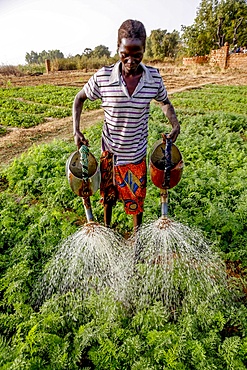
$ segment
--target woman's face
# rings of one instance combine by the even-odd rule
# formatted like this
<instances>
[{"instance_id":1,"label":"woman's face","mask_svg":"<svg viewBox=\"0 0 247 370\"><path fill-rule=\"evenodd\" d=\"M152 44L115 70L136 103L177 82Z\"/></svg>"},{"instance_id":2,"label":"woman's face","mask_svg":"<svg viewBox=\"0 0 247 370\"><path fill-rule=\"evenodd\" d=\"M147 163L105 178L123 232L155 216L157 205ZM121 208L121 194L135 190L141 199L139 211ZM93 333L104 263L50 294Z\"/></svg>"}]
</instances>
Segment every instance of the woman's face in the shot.
<instances>
[{"instance_id":1,"label":"woman's face","mask_svg":"<svg viewBox=\"0 0 247 370\"><path fill-rule=\"evenodd\" d=\"M118 50L119 56L122 63L122 67L125 73L128 74L135 74L137 71L137 69L143 58L145 48L142 41L140 39L136 39L122 38L121 43Z\"/></svg>"}]
</instances>

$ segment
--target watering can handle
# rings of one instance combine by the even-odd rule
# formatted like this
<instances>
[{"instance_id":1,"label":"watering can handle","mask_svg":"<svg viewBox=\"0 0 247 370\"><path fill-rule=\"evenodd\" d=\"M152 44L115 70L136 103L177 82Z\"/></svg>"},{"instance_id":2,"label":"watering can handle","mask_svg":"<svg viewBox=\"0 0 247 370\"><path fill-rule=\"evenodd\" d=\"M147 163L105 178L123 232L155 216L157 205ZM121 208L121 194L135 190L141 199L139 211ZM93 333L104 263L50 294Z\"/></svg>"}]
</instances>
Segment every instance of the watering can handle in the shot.
<instances>
[{"instance_id":1,"label":"watering can handle","mask_svg":"<svg viewBox=\"0 0 247 370\"><path fill-rule=\"evenodd\" d=\"M82 180L84 180L86 184L84 191L85 189L89 190L88 185L89 176L88 175L88 160L89 150L88 146L82 144L79 150L81 158L82 172ZM90 197L89 195L85 195L81 198L83 198L83 202L87 220L88 222L92 222L93 220L93 216L91 206Z\"/></svg>"},{"instance_id":2,"label":"watering can handle","mask_svg":"<svg viewBox=\"0 0 247 370\"><path fill-rule=\"evenodd\" d=\"M81 145L80 149L79 150L81 158L82 172L82 179L86 181L88 180L88 160L89 148L85 145Z\"/></svg>"},{"instance_id":3,"label":"watering can handle","mask_svg":"<svg viewBox=\"0 0 247 370\"><path fill-rule=\"evenodd\" d=\"M170 174L172 165L171 162L171 153L172 143L173 143L171 138L168 138L168 134L165 134L163 137L166 146L165 147L165 178L163 186L165 188L170 188Z\"/></svg>"},{"instance_id":4,"label":"watering can handle","mask_svg":"<svg viewBox=\"0 0 247 370\"><path fill-rule=\"evenodd\" d=\"M171 138L168 138L168 134L166 134L166 139L165 143L166 145L165 149L166 163L166 169L170 168L171 166L171 152L172 144L173 142Z\"/></svg>"}]
</instances>

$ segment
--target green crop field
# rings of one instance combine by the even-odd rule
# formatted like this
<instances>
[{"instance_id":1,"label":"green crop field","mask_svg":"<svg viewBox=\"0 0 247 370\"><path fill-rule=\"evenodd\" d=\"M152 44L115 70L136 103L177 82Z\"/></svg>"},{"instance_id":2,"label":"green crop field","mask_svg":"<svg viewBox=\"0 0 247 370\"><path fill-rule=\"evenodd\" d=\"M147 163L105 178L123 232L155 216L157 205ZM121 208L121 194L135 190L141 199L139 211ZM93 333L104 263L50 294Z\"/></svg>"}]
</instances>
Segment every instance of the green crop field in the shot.
<instances>
[{"instance_id":1,"label":"green crop field","mask_svg":"<svg viewBox=\"0 0 247 370\"><path fill-rule=\"evenodd\" d=\"M0 89L0 125L16 127L22 127L26 128L37 125L44 122L50 118L62 118L71 116L72 105L74 97L78 91L78 88L68 87L61 87L49 85L39 85L41 86L29 87L17 87ZM88 102L84 105L86 110L95 109L100 107L99 101L95 103Z\"/></svg>"},{"instance_id":2,"label":"green crop field","mask_svg":"<svg viewBox=\"0 0 247 370\"><path fill-rule=\"evenodd\" d=\"M68 157L75 149L74 143L55 139L51 144L34 145L20 157L2 169L0 175L0 249L0 369L106 369L159 370L163 369L186 370L247 370L247 247L246 243L247 237L247 86L218 86L214 85L172 95L171 99L181 123L181 133L176 143L182 154L185 166L181 180L177 186L169 191L169 218L201 232L211 249L226 263L228 278L219 294L212 295L210 299L190 301L184 298L183 281L178 284L176 293L180 298L179 305L172 310L167 308L159 298L145 307L127 303L115 298L110 290L97 291L92 288L87 296L82 298L78 291L55 294L37 304L34 295L34 287L45 268L56 253L62 240L73 234L87 222L81 199L72 192L65 175L65 164ZM42 86L33 88L12 88L0 90L1 109L0 114L0 124L26 127L38 124L48 117L61 117L71 114L71 105L77 89ZM149 125L149 138L148 155L163 132L169 132L170 128L158 105L152 104ZM160 191L152 184L148 173L148 185L145 206L144 223L160 218ZM124 213L122 204L118 202L113 212L113 229L121 235L132 232L132 219ZM91 151L99 161L102 121L86 131L85 136L89 139ZM103 224L103 210L98 192L91 197L94 217L98 223ZM201 296L202 287L191 284L191 296ZM98 102L91 109L99 108Z\"/></svg>"}]
</instances>

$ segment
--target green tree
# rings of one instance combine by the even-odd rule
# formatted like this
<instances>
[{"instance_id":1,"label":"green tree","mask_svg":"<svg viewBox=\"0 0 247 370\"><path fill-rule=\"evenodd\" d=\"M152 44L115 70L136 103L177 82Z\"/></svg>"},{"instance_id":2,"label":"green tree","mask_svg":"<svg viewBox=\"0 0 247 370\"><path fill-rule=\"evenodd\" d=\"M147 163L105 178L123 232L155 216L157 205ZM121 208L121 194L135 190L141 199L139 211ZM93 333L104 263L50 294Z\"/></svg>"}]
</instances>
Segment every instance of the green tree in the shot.
<instances>
[{"instance_id":1,"label":"green tree","mask_svg":"<svg viewBox=\"0 0 247 370\"><path fill-rule=\"evenodd\" d=\"M158 30L156 30L151 31L149 38L149 42L150 50L147 50L147 55L156 59L162 59L164 54L163 51L163 38L165 37L167 30L156 29Z\"/></svg>"},{"instance_id":2,"label":"green tree","mask_svg":"<svg viewBox=\"0 0 247 370\"><path fill-rule=\"evenodd\" d=\"M47 50L49 51L43 50L43 51L39 53L33 51L32 50L30 54L28 53L26 53L25 57L25 61L29 64L39 63L38 64L44 63L45 59L49 59L52 60L64 58L64 57L63 53L59 50L55 49L57 50Z\"/></svg>"},{"instance_id":3,"label":"green tree","mask_svg":"<svg viewBox=\"0 0 247 370\"><path fill-rule=\"evenodd\" d=\"M225 33L225 38L227 42L231 45L235 45L236 44L244 46L247 42L247 0L229 0L226 2L221 2L219 9L219 13L223 18L223 29Z\"/></svg>"},{"instance_id":4,"label":"green tree","mask_svg":"<svg viewBox=\"0 0 247 370\"><path fill-rule=\"evenodd\" d=\"M246 44L247 38L247 4L246 0L202 0L199 6L194 23L190 26L182 26L182 37L185 47L186 53L188 56L199 55L205 55L209 53L211 49L214 49L222 46L226 41L231 45L237 43L240 45Z\"/></svg>"},{"instance_id":5,"label":"green tree","mask_svg":"<svg viewBox=\"0 0 247 370\"><path fill-rule=\"evenodd\" d=\"M159 59L161 60L165 58L166 57L173 57L175 56L177 52L180 39L179 32L175 30L171 33L169 33L165 30L158 29L156 30L152 30L150 35L147 39L145 56L149 58Z\"/></svg>"},{"instance_id":6,"label":"green tree","mask_svg":"<svg viewBox=\"0 0 247 370\"><path fill-rule=\"evenodd\" d=\"M84 56L88 57L88 58L92 56L92 52L93 52L91 48L85 48L83 54L82 52L82 56Z\"/></svg>"},{"instance_id":7,"label":"green tree","mask_svg":"<svg viewBox=\"0 0 247 370\"><path fill-rule=\"evenodd\" d=\"M100 46L96 46L92 53L94 57L100 58L106 56L106 57L110 57L111 52L110 54L109 48L103 45L98 45Z\"/></svg>"},{"instance_id":8,"label":"green tree","mask_svg":"<svg viewBox=\"0 0 247 370\"><path fill-rule=\"evenodd\" d=\"M175 57L178 51L180 44L180 36L178 31L174 30L173 31L172 33L167 33L165 38L164 40L165 52L165 56L171 57Z\"/></svg>"},{"instance_id":9,"label":"green tree","mask_svg":"<svg viewBox=\"0 0 247 370\"><path fill-rule=\"evenodd\" d=\"M198 9L196 17L192 26L182 26L182 30L183 32L182 37L186 47L187 53L189 56L198 55L204 55L209 53L212 48L215 48L217 28L217 14L218 0L202 0Z\"/></svg>"},{"instance_id":10,"label":"green tree","mask_svg":"<svg viewBox=\"0 0 247 370\"><path fill-rule=\"evenodd\" d=\"M53 50L48 50L48 58L44 58L47 59L52 59L50 60L58 59L62 59L64 58L64 54L59 50L57 49Z\"/></svg>"},{"instance_id":11,"label":"green tree","mask_svg":"<svg viewBox=\"0 0 247 370\"><path fill-rule=\"evenodd\" d=\"M30 53L26 53L25 57L25 61L29 64L30 64L38 63L38 58L39 56L37 52L31 51Z\"/></svg>"}]
</instances>

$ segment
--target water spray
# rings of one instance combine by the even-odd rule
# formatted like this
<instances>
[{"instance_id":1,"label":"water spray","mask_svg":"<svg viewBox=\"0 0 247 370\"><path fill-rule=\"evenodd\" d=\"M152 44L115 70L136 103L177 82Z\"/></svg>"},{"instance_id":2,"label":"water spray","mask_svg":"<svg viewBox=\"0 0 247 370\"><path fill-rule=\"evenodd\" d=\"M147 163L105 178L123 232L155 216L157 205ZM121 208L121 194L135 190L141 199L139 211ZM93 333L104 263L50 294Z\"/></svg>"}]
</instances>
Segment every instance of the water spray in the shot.
<instances>
[{"instance_id":1,"label":"water spray","mask_svg":"<svg viewBox=\"0 0 247 370\"><path fill-rule=\"evenodd\" d=\"M130 299L136 310L144 308L160 300L170 313L175 317L179 309L189 310L193 309L203 302L208 302L221 292L221 288L225 283L225 268L219 256L212 251L200 232L169 218L168 213L168 191L177 185L181 178L183 169L183 162L181 153L169 137L165 136L155 144L150 158L150 174L153 184L160 189L161 205L161 216L156 220L147 222L139 227L133 241L135 247L133 252L134 268L135 274L129 289Z\"/></svg>"},{"instance_id":2,"label":"water spray","mask_svg":"<svg viewBox=\"0 0 247 370\"><path fill-rule=\"evenodd\" d=\"M112 230L94 221L90 198L99 188L100 182L100 171L97 162L95 158L87 146L82 145L79 150L71 154L66 163L66 173L69 184L73 192L82 198L87 220L87 223L78 229L77 231L60 242L57 251L45 268L36 289L37 299L37 306L54 295L64 295L80 301L93 292L111 291L117 299L124 299L125 295L126 283L130 274L130 264L127 257L123 237Z\"/></svg>"}]
</instances>

